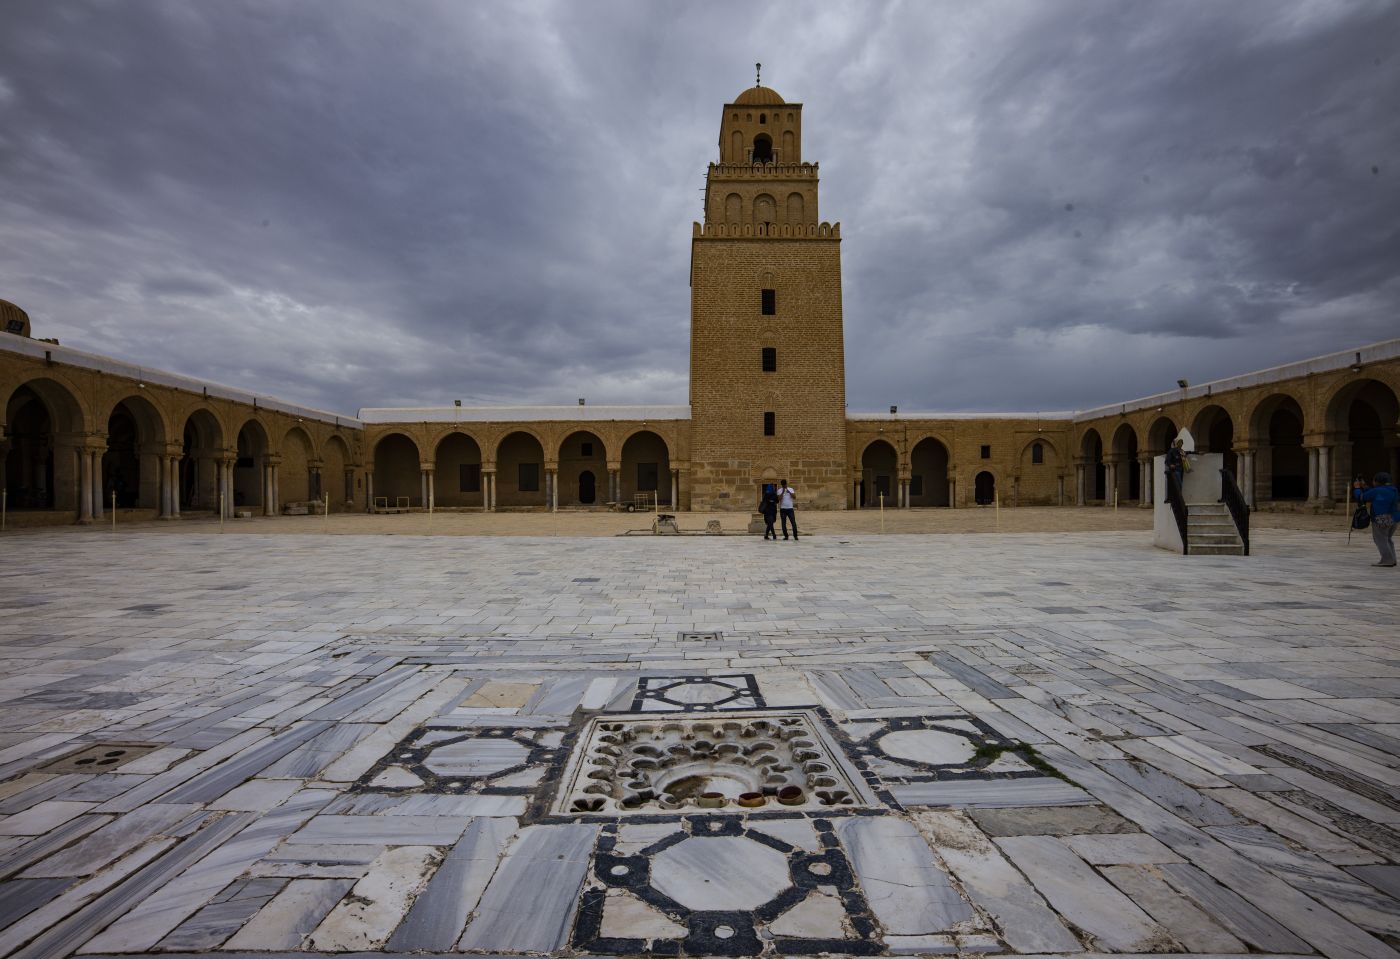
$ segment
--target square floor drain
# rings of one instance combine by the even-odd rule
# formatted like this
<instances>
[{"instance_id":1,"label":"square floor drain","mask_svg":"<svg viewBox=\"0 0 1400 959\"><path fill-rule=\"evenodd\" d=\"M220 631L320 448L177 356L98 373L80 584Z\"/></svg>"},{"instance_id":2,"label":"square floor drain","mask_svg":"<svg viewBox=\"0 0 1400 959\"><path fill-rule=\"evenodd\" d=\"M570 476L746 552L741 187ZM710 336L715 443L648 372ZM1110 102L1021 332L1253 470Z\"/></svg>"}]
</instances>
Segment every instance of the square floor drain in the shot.
<instances>
[{"instance_id":1,"label":"square floor drain","mask_svg":"<svg viewBox=\"0 0 1400 959\"><path fill-rule=\"evenodd\" d=\"M147 744L130 744L109 743L93 745L40 767L38 771L50 773L89 773L108 772L155 750L158 746Z\"/></svg>"},{"instance_id":2,"label":"square floor drain","mask_svg":"<svg viewBox=\"0 0 1400 959\"><path fill-rule=\"evenodd\" d=\"M831 811L879 805L860 773L851 766L814 711L730 712L705 718L644 717L633 714L596 717L584 728L564 776L552 812L564 816L721 812L742 813L762 810Z\"/></svg>"}]
</instances>

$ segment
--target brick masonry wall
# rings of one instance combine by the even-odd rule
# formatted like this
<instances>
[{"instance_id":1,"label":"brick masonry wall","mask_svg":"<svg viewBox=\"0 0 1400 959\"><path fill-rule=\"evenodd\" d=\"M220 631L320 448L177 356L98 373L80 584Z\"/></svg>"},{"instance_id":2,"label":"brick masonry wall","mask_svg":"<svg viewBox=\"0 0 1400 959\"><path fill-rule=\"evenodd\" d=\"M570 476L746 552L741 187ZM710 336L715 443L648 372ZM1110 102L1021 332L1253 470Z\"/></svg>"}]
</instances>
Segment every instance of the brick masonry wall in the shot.
<instances>
[{"instance_id":1,"label":"brick masonry wall","mask_svg":"<svg viewBox=\"0 0 1400 959\"><path fill-rule=\"evenodd\" d=\"M797 487L804 508L844 508L845 411L840 259L838 239L694 238L692 255L691 424L691 506L696 509L753 509L760 483L786 477ZM761 290L776 290L776 314L766 317L761 310ZM777 349L777 371L762 372L762 348ZM764 436L764 412L775 414L775 436Z\"/></svg>"}]
</instances>

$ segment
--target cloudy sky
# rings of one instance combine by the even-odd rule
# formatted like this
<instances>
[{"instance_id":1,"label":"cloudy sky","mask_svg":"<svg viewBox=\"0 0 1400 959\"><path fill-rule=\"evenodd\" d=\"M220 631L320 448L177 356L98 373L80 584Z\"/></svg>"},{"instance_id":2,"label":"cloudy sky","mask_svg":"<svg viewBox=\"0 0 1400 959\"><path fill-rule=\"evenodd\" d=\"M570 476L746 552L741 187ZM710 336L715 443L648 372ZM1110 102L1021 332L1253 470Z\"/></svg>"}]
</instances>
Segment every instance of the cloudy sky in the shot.
<instances>
[{"instance_id":1,"label":"cloudy sky","mask_svg":"<svg viewBox=\"0 0 1400 959\"><path fill-rule=\"evenodd\" d=\"M764 2L420 0L5 0L0 40L0 294L30 311L37 336L328 409L443 403L687 402L690 221L699 218L705 164L715 158L721 107L753 82L753 63L787 100L805 103L804 158L821 162L823 218L842 221L849 409L1060 410L1098 405L1400 335L1400 3L1379 1Z\"/></svg>"}]
</instances>

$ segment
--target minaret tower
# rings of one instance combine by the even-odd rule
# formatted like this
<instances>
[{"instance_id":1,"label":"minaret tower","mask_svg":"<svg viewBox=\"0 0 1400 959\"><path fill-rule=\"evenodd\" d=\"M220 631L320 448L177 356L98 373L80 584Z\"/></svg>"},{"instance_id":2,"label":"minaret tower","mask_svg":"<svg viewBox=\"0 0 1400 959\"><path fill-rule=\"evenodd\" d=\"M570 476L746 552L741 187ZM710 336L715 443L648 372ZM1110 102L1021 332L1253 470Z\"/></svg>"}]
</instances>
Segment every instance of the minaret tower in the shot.
<instances>
[{"instance_id":1,"label":"minaret tower","mask_svg":"<svg viewBox=\"0 0 1400 959\"><path fill-rule=\"evenodd\" d=\"M753 510L763 483L786 477L797 490L801 508L845 508L846 437L839 225L818 220L818 166L802 158L802 104L786 103L775 90L756 84L724 107L719 135L719 162L709 163L703 223L693 225L691 288L691 502L694 509Z\"/></svg>"}]
</instances>

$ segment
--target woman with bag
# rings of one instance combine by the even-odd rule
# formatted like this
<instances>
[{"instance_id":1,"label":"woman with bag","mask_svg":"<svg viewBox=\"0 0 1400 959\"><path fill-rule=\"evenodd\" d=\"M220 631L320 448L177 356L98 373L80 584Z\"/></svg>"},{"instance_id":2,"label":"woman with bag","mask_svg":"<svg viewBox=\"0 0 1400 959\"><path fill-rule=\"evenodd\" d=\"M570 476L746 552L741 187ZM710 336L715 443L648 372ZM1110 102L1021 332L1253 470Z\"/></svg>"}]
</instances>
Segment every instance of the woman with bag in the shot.
<instances>
[{"instance_id":1,"label":"woman with bag","mask_svg":"<svg viewBox=\"0 0 1400 959\"><path fill-rule=\"evenodd\" d=\"M1371 512L1371 528L1373 540L1380 554L1380 560L1372 565L1379 567L1395 567L1397 563L1393 538L1396 524L1400 519L1400 498L1389 474L1383 472L1375 475L1372 487L1367 489L1359 478L1353 485L1354 498L1359 502L1369 504Z\"/></svg>"}]
</instances>

